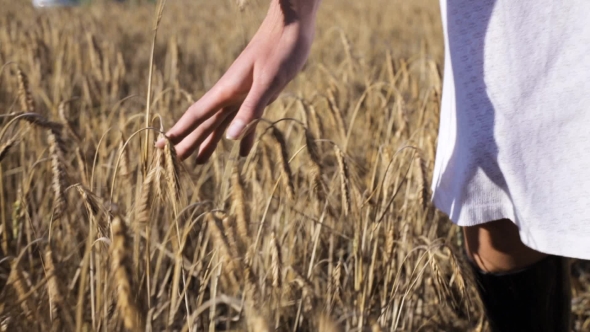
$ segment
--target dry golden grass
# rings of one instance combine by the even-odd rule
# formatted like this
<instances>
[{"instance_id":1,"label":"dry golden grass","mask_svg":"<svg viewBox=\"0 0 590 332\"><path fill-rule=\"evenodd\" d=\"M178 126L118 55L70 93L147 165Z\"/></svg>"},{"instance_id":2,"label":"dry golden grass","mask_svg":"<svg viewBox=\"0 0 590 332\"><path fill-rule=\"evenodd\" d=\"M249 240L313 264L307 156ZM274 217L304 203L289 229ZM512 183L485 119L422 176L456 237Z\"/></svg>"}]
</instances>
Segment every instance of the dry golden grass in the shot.
<instances>
[{"instance_id":1,"label":"dry golden grass","mask_svg":"<svg viewBox=\"0 0 590 332\"><path fill-rule=\"evenodd\" d=\"M168 128L196 98L210 88L244 47L265 13L266 1L168 1L160 23L150 68L156 6L99 5L61 10L36 11L25 1L0 0L0 110L0 329L8 331L140 331L456 331L481 330L482 313L468 275L463 275L460 233L429 202L428 182L435 153L443 50L436 0L324 0L312 55L303 72L267 111L251 156L239 159L236 143L224 140L207 165L195 165L193 157L180 164L171 145L160 151L153 148L159 130ZM583 263L574 264L576 329L590 330L589 278Z\"/></svg>"}]
</instances>

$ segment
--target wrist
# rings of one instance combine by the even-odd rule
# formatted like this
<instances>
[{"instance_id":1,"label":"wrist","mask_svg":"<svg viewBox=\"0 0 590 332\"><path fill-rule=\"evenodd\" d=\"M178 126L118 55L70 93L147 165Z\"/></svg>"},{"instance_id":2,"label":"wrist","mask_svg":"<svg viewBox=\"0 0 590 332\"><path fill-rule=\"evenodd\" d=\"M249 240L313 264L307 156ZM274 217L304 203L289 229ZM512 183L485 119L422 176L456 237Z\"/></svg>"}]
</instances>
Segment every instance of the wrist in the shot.
<instances>
[{"instance_id":1,"label":"wrist","mask_svg":"<svg viewBox=\"0 0 590 332\"><path fill-rule=\"evenodd\" d=\"M271 4L267 16L277 19L281 19L284 25L287 25L296 23L303 26L309 26L313 27L315 24L315 19L321 0L271 0Z\"/></svg>"}]
</instances>

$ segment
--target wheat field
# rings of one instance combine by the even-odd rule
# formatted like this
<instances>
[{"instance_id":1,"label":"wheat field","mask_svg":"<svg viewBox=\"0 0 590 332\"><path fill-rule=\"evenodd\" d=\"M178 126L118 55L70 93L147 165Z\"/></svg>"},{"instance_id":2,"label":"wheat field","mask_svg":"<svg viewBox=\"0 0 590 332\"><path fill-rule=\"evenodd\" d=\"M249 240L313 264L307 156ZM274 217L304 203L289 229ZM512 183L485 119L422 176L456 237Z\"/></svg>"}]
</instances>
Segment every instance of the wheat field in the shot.
<instances>
[{"instance_id":1,"label":"wheat field","mask_svg":"<svg viewBox=\"0 0 590 332\"><path fill-rule=\"evenodd\" d=\"M180 163L171 145L160 151L152 145L196 99L212 86L245 46L264 16L267 1L249 1L241 9L234 1L172 0L165 3L154 41L158 4L131 5L102 2L75 8L36 10L26 1L0 0L0 245L0 331L486 331L486 323L462 256L460 232L429 202L429 183L435 154L443 58L442 34L437 0L324 0L311 57L300 75L266 111L251 155L240 159L236 142L224 141L207 164L197 165L192 157ZM575 330L590 331L590 268L582 262L573 263Z\"/></svg>"}]
</instances>

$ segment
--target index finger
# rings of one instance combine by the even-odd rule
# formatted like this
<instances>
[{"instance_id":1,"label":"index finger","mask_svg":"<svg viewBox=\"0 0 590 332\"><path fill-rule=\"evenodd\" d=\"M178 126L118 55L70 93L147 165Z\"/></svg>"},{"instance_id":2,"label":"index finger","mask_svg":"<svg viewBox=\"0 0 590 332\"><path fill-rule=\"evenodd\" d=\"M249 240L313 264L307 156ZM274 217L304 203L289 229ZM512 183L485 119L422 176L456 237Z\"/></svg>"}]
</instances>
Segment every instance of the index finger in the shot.
<instances>
[{"instance_id":1,"label":"index finger","mask_svg":"<svg viewBox=\"0 0 590 332\"><path fill-rule=\"evenodd\" d=\"M222 85L218 82L212 89L205 93L205 95L192 105L166 134L166 135L174 145L178 144L180 142L200 125L213 115L219 110L235 102L235 97L233 93L229 93L227 89L224 89Z\"/></svg>"}]
</instances>

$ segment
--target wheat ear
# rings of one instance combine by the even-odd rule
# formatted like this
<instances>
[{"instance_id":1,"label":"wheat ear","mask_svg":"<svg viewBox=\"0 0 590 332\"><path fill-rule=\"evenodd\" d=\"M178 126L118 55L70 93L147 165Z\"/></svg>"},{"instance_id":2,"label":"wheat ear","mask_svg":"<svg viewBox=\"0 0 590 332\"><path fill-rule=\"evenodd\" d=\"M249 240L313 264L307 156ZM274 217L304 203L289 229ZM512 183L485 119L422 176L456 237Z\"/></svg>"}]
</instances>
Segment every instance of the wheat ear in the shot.
<instances>
[{"instance_id":1,"label":"wheat ear","mask_svg":"<svg viewBox=\"0 0 590 332\"><path fill-rule=\"evenodd\" d=\"M390 263L393 256L395 244L395 230L393 226L389 226L391 227L388 229L386 234L384 256L383 262L384 266L385 267L389 266Z\"/></svg>"},{"instance_id":2,"label":"wheat ear","mask_svg":"<svg viewBox=\"0 0 590 332\"><path fill-rule=\"evenodd\" d=\"M60 218L64 211L67 203L65 193L65 189L67 186L65 160L65 144L62 138L60 130L54 129L48 130L49 151L51 158L52 172L53 176L52 187L55 195L54 204L54 218Z\"/></svg>"},{"instance_id":3,"label":"wheat ear","mask_svg":"<svg viewBox=\"0 0 590 332\"><path fill-rule=\"evenodd\" d=\"M274 146L277 157L279 160L282 174L281 179L286 190L289 198L293 199L295 195L294 191L294 186L292 176L292 172L289 163L288 150L287 152L286 142L283 135L281 131L275 127L272 127L271 133L275 143Z\"/></svg>"},{"instance_id":4,"label":"wheat ear","mask_svg":"<svg viewBox=\"0 0 590 332\"><path fill-rule=\"evenodd\" d=\"M432 272L432 276L434 283L434 288L437 295L438 301L442 303L445 299L445 297L449 295L449 291L448 286L443 276L438 262L436 258L433 254L430 254L429 262Z\"/></svg>"},{"instance_id":5,"label":"wheat ear","mask_svg":"<svg viewBox=\"0 0 590 332\"><path fill-rule=\"evenodd\" d=\"M48 275L47 288L49 297L52 304L52 315L55 319L58 317L57 313L60 309L64 301L63 297L58 280L55 276L55 267L53 257L52 250L48 247L45 252L45 260L46 274Z\"/></svg>"},{"instance_id":6,"label":"wheat ear","mask_svg":"<svg viewBox=\"0 0 590 332\"><path fill-rule=\"evenodd\" d=\"M163 191L163 187L164 187L162 179L167 177L166 172L166 152L162 149L155 149L153 157L153 167L155 174L154 180L156 192L160 200L164 200L166 198Z\"/></svg>"},{"instance_id":7,"label":"wheat ear","mask_svg":"<svg viewBox=\"0 0 590 332\"><path fill-rule=\"evenodd\" d=\"M311 186L313 193L320 202L324 200L323 186L321 178L322 172L322 166L318 148L312 133L309 129L305 129L306 148L311 160L310 166Z\"/></svg>"},{"instance_id":8,"label":"wheat ear","mask_svg":"<svg viewBox=\"0 0 590 332\"><path fill-rule=\"evenodd\" d=\"M153 197L153 189L157 171L155 169L151 169L148 173L143 182L141 190L141 194L137 203L136 202L135 217L135 221L134 226L139 228L148 224L150 215L151 207L150 205L152 201Z\"/></svg>"},{"instance_id":9,"label":"wheat ear","mask_svg":"<svg viewBox=\"0 0 590 332\"><path fill-rule=\"evenodd\" d=\"M271 254L271 268L273 280L272 285L276 288L280 289L282 286L282 257L280 245L278 242L276 234L274 230L271 233L271 238L269 243Z\"/></svg>"},{"instance_id":10,"label":"wheat ear","mask_svg":"<svg viewBox=\"0 0 590 332\"><path fill-rule=\"evenodd\" d=\"M178 202L180 195L181 190L179 177L180 171L180 167L179 160L176 154L175 148L169 140L166 140L166 144L164 150L165 165L167 186L168 190L168 194L173 202Z\"/></svg>"},{"instance_id":11,"label":"wheat ear","mask_svg":"<svg viewBox=\"0 0 590 332\"><path fill-rule=\"evenodd\" d=\"M225 235L227 240L231 255L234 259L240 257L240 249L237 237L236 229L235 225L236 225L235 219L225 214L222 219L222 223Z\"/></svg>"},{"instance_id":12,"label":"wheat ear","mask_svg":"<svg viewBox=\"0 0 590 332\"><path fill-rule=\"evenodd\" d=\"M223 224L222 220L223 216L216 213L208 213L207 217L208 223L208 229L213 240L213 243L218 253L219 259L224 264L223 266L227 273L230 282L235 286L237 286L237 276L239 272L234 261L234 258L231 253L231 249L227 238L223 229Z\"/></svg>"},{"instance_id":13,"label":"wheat ear","mask_svg":"<svg viewBox=\"0 0 590 332\"><path fill-rule=\"evenodd\" d=\"M247 331L252 332L268 332L273 331L272 326L267 318L268 316L266 308L262 307L261 304L265 302L261 297L260 290L256 281L257 277L254 272L251 264L252 260L251 257L252 251L249 251L246 256L244 261L245 281L245 289L244 293L245 303L245 314L247 325Z\"/></svg>"},{"instance_id":14,"label":"wheat ear","mask_svg":"<svg viewBox=\"0 0 590 332\"><path fill-rule=\"evenodd\" d=\"M332 273L331 277L334 290L333 294L329 294L331 297L331 301L332 307L335 302L340 300L342 270L343 266L341 258L333 270Z\"/></svg>"},{"instance_id":15,"label":"wheat ear","mask_svg":"<svg viewBox=\"0 0 590 332\"><path fill-rule=\"evenodd\" d=\"M45 261L46 275L48 276L48 280L46 286L51 305L51 314L53 321L52 330L57 331L64 330L64 325L68 327L70 330L74 328L74 324L72 318L69 314L69 309L65 303L64 292L64 285L60 283L60 279L56 274L56 270L54 262L53 253L50 247L48 246L45 252Z\"/></svg>"},{"instance_id":16,"label":"wheat ear","mask_svg":"<svg viewBox=\"0 0 590 332\"><path fill-rule=\"evenodd\" d=\"M239 10L243 10L247 4L248 1L246 0L236 0L236 2L238 6L241 9Z\"/></svg>"},{"instance_id":17,"label":"wheat ear","mask_svg":"<svg viewBox=\"0 0 590 332\"><path fill-rule=\"evenodd\" d=\"M0 162L4 159L9 152L12 147L13 147L16 141L15 137L11 138L0 146Z\"/></svg>"},{"instance_id":18,"label":"wheat ear","mask_svg":"<svg viewBox=\"0 0 590 332\"><path fill-rule=\"evenodd\" d=\"M449 248L450 254L450 263L454 278L454 282L459 291L460 295L464 298L467 298L469 301L469 295L467 291L467 285L463 273L463 269L461 268L458 260L452 249Z\"/></svg>"},{"instance_id":19,"label":"wheat ear","mask_svg":"<svg viewBox=\"0 0 590 332\"><path fill-rule=\"evenodd\" d=\"M84 205L91 220L96 220L97 227L98 231L101 236L106 236L108 227L104 218L101 218L100 212L103 211L101 202L97 196L91 191L87 188L81 185L76 185L76 188L82 197Z\"/></svg>"},{"instance_id":20,"label":"wheat ear","mask_svg":"<svg viewBox=\"0 0 590 332\"><path fill-rule=\"evenodd\" d=\"M319 332L338 332L342 331L342 328L328 315L324 313L319 315L317 330Z\"/></svg>"},{"instance_id":21,"label":"wheat ear","mask_svg":"<svg viewBox=\"0 0 590 332\"><path fill-rule=\"evenodd\" d=\"M135 300L137 292L133 287L131 276L132 276L132 261L129 255L131 249L129 246L129 239L127 233L126 226L119 216L115 216L112 221L111 226L113 239L110 247L111 263L111 269L114 274L116 289L117 287L117 308L123 317L123 321L125 328L131 331L144 331L146 326L144 314Z\"/></svg>"},{"instance_id":22,"label":"wheat ear","mask_svg":"<svg viewBox=\"0 0 590 332\"><path fill-rule=\"evenodd\" d=\"M21 105L21 109L25 112L30 113L35 113L35 103L31 93L30 88L29 81L27 76L19 67L17 70L18 87L18 91L19 101Z\"/></svg>"},{"instance_id":23,"label":"wheat ear","mask_svg":"<svg viewBox=\"0 0 590 332\"><path fill-rule=\"evenodd\" d=\"M340 179L342 200L342 204L344 213L346 215L350 214L351 198L349 187L349 176L348 167L343 153L341 149L336 145L334 145L335 154L338 162Z\"/></svg>"},{"instance_id":24,"label":"wheat ear","mask_svg":"<svg viewBox=\"0 0 590 332\"><path fill-rule=\"evenodd\" d=\"M132 173L129 157L128 151L125 149L124 150L126 138L122 133L121 135L121 141L119 145L119 151L121 151L120 168L120 170L119 175L123 177L125 180L127 185L131 185L129 179Z\"/></svg>"},{"instance_id":25,"label":"wheat ear","mask_svg":"<svg viewBox=\"0 0 590 332\"><path fill-rule=\"evenodd\" d=\"M11 270L7 281L7 285L11 285L15 292L17 296L17 300L20 304L21 308L26 316L30 318L33 314L33 308L34 308L31 304L27 295L28 292L27 287L23 273L18 264L18 260L14 259L11 265Z\"/></svg>"},{"instance_id":26,"label":"wheat ear","mask_svg":"<svg viewBox=\"0 0 590 332\"><path fill-rule=\"evenodd\" d=\"M274 330L271 326L270 322L262 316L259 311L255 310L250 306L246 310L246 314L245 314L247 321L248 332L270 332Z\"/></svg>"},{"instance_id":27,"label":"wheat ear","mask_svg":"<svg viewBox=\"0 0 590 332\"><path fill-rule=\"evenodd\" d=\"M244 189L239 169L237 162L236 162L232 170L231 180L232 184L231 190L232 202L233 207L236 217L236 223L239 239L244 243L249 243L250 238L249 229L249 220L248 216L247 207L245 203L245 196Z\"/></svg>"}]
</instances>

